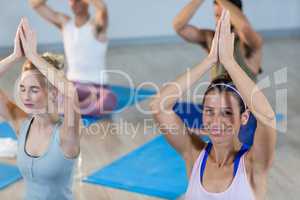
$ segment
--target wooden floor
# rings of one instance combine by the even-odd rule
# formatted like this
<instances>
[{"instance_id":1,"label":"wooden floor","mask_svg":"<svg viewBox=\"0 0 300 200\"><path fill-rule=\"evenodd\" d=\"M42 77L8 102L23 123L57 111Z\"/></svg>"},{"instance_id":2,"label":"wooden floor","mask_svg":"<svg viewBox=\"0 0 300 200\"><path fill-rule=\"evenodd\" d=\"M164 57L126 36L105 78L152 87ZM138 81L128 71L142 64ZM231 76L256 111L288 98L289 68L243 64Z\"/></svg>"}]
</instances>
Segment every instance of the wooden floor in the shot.
<instances>
[{"instance_id":1,"label":"wooden floor","mask_svg":"<svg viewBox=\"0 0 300 200\"><path fill-rule=\"evenodd\" d=\"M273 200L295 200L299 199L300 193L300 140L299 133L300 111L299 94L300 74L300 39L265 40L263 67L264 73L260 76L260 80L269 76L272 83L270 87L264 90L275 108L276 104L275 98L276 90L288 88L287 109L288 122L286 131L282 130L278 135L278 142L275 163L269 177L269 182L268 199ZM153 128L144 126L144 119L151 119L151 116L139 112L138 109L133 107L116 116L113 122L105 121L93 126L89 129L82 129L81 154L77 167L75 175L74 188L75 197L79 200L138 200L157 199L133 193L82 183L80 180L93 171L126 154L152 138L158 132ZM187 67L191 67L200 62L205 54L199 47L186 44L160 44L158 45L132 46L114 47L109 50L108 59L109 69L120 69L128 73L133 80L136 86L145 81L151 81L159 85L166 81L174 79L175 76L184 71ZM21 199L24 192L24 184L22 180L0 192L0 200L5 199L14 200ZM11 96L12 87L16 78L20 65L18 64L3 78L0 81L1 88L8 92ZM288 68L287 83L279 85L274 84L274 73L284 67ZM111 77L111 82L119 84L128 84L127 80L115 75ZM122 119L135 127L136 131L129 129L124 129ZM15 163L15 160L8 160L0 159L0 161ZM147 102L144 102L140 107L147 108ZM284 128L286 120L280 126ZM207 76L202 80L208 80Z\"/></svg>"}]
</instances>

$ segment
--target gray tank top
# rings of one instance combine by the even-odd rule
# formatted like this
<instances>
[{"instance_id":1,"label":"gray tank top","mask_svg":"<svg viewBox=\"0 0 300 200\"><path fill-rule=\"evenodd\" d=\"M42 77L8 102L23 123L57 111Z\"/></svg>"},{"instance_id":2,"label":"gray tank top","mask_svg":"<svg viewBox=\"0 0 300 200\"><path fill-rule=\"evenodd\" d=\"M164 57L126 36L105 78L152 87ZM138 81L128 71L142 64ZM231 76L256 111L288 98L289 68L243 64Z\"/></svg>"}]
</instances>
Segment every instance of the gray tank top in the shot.
<instances>
[{"instance_id":1,"label":"gray tank top","mask_svg":"<svg viewBox=\"0 0 300 200\"><path fill-rule=\"evenodd\" d=\"M25 147L26 142L28 133L31 125L34 119L33 118L25 121L22 125L20 131L18 143L18 151L17 160L18 166L23 177L25 182L26 191L25 196L25 200L73 200L72 191L72 183L74 167L76 159L69 159L65 157L63 152L60 146L59 127L62 123L61 124L61 120L55 125L48 148L44 154L39 157L32 157L26 152Z\"/></svg>"}]
</instances>

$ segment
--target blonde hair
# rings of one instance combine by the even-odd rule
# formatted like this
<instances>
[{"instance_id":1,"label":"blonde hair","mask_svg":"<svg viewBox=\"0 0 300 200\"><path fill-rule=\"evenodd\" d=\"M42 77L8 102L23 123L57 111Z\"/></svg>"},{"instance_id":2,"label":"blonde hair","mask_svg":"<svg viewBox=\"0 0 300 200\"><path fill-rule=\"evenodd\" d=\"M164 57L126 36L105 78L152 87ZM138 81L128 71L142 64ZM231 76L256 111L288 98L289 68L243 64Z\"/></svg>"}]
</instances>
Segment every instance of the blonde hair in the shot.
<instances>
[{"instance_id":1,"label":"blonde hair","mask_svg":"<svg viewBox=\"0 0 300 200\"><path fill-rule=\"evenodd\" d=\"M57 69L60 70L62 70L64 67L64 56L61 54L56 54L48 52L46 52L42 54L41 57L42 58L47 62ZM31 70L38 70L37 68L31 61L27 60L23 65L22 68L22 72L28 71Z\"/></svg>"},{"instance_id":2,"label":"blonde hair","mask_svg":"<svg viewBox=\"0 0 300 200\"><path fill-rule=\"evenodd\" d=\"M61 54L56 54L48 52L46 52L42 54L41 57L43 59L50 64L55 68L58 70L63 70L64 68L64 56ZM37 75L41 77L42 78L38 78L39 83L44 87L48 85L48 89L49 88L49 85L51 89L51 84L49 84L49 83L46 78L38 69L30 60L26 60L22 67L22 73L32 70L36 72Z\"/></svg>"},{"instance_id":3,"label":"blonde hair","mask_svg":"<svg viewBox=\"0 0 300 200\"><path fill-rule=\"evenodd\" d=\"M56 54L48 52L46 52L42 54L41 57L43 59L54 67L58 70L63 70L64 68L64 56L61 54ZM27 71L33 70L42 78L38 78L38 80L43 87L47 90L55 88L55 87L50 84L46 78L31 61L28 60L23 64L22 69L22 73L26 72ZM59 119L59 115L55 113L51 113L51 118L53 121L57 121Z\"/></svg>"}]
</instances>

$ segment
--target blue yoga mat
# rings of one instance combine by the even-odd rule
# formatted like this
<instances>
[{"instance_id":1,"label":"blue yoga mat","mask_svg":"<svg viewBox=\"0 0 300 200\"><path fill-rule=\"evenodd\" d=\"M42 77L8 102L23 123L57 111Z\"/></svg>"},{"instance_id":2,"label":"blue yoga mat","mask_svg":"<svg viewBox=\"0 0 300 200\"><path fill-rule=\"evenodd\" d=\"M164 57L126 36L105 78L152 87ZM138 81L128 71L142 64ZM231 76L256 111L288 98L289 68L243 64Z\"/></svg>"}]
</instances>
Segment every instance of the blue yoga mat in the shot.
<instances>
[{"instance_id":1,"label":"blue yoga mat","mask_svg":"<svg viewBox=\"0 0 300 200\"><path fill-rule=\"evenodd\" d=\"M15 166L2 163L0 163L0 190L3 189L11 184L12 184L22 178L22 177L17 167L15 167ZM16 135L14 131L11 127L7 122L3 122L1 123L0 124L0 138L11 138L17 140Z\"/></svg>"},{"instance_id":2,"label":"blue yoga mat","mask_svg":"<svg viewBox=\"0 0 300 200\"><path fill-rule=\"evenodd\" d=\"M17 140L16 135L14 131L10 125L6 122L2 122L1 124L0 122L0 138L11 138L16 140L16 138Z\"/></svg>"},{"instance_id":3,"label":"blue yoga mat","mask_svg":"<svg viewBox=\"0 0 300 200\"><path fill-rule=\"evenodd\" d=\"M2 163L0 163L0 190L3 189L8 186L16 182L22 178L22 177L17 167L15 166Z\"/></svg>"},{"instance_id":4,"label":"blue yoga mat","mask_svg":"<svg viewBox=\"0 0 300 200\"><path fill-rule=\"evenodd\" d=\"M130 88L123 86L113 85L109 87L117 97L117 105L113 113L119 112L123 109L124 109L149 98L156 93L154 91L147 89L140 89ZM98 117L88 116L82 116L82 120L85 127L87 127L96 122L100 120L112 118L111 113L110 115L106 115Z\"/></svg>"},{"instance_id":5,"label":"blue yoga mat","mask_svg":"<svg viewBox=\"0 0 300 200\"><path fill-rule=\"evenodd\" d=\"M100 170L95 172L91 175L84 179L84 182L101 185L143 194L166 199L175 199L184 193L185 193L187 186L187 178L185 168L185 164L180 155L171 147L163 136L159 136L132 152L109 165Z\"/></svg>"}]
</instances>

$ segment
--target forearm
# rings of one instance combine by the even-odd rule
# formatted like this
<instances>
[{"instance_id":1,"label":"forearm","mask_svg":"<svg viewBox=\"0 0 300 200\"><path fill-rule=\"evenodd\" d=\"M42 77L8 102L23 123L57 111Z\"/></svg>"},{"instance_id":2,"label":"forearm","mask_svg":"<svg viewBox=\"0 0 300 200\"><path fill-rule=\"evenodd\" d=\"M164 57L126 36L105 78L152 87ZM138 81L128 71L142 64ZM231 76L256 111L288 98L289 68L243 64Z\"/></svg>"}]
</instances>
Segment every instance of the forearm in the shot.
<instances>
[{"instance_id":1,"label":"forearm","mask_svg":"<svg viewBox=\"0 0 300 200\"><path fill-rule=\"evenodd\" d=\"M96 9L97 10L101 10L101 11L106 9L106 5L103 0L90 0L92 4Z\"/></svg>"},{"instance_id":2,"label":"forearm","mask_svg":"<svg viewBox=\"0 0 300 200\"><path fill-rule=\"evenodd\" d=\"M259 121L260 119L264 124L269 123L274 123L275 121L275 114L269 102L263 93L258 87L246 74L241 68L235 60L233 60L223 64L225 67L237 88L246 102L247 105L251 111Z\"/></svg>"},{"instance_id":3,"label":"forearm","mask_svg":"<svg viewBox=\"0 0 300 200\"><path fill-rule=\"evenodd\" d=\"M51 84L59 90L64 96L68 96L70 98L74 98L74 95L76 90L72 82L71 82L67 79L62 71L58 70L42 58L37 54L35 55L31 55L29 58L29 59L38 69L47 79Z\"/></svg>"},{"instance_id":4,"label":"forearm","mask_svg":"<svg viewBox=\"0 0 300 200\"><path fill-rule=\"evenodd\" d=\"M39 7L41 5L45 4L47 0L29 0L30 5L34 8Z\"/></svg>"},{"instance_id":5,"label":"forearm","mask_svg":"<svg viewBox=\"0 0 300 200\"><path fill-rule=\"evenodd\" d=\"M179 98L183 96L183 94L195 84L209 69L212 65L214 63L207 58L200 64L183 74L178 77L175 81L164 84L163 87L160 91L154 98L152 102L152 106L153 106L160 109L164 109L171 110Z\"/></svg>"},{"instance_id":6,"label":"forearm","mask_svg":"<svg viewBox=\"0 0 300 200\"><path fill-rule=\"evenodd\" d=\"M178 30L182 28L183 27L188 24L191 19L195 14L196 12L202 4L204 0L193 0L187 4L182 10L175 18L173 24L175 29Z\"/></svg>"},{"instance_id":7,"label":"forearm","mask_svg":"<svg viewBox=\"0 0 300 200\"><path fill-rule=\"evenodd\" d=\"M13 54L10 55L4 59L0 61L0 77L4 75L3 74L7 71L8 71L8 70L13 63L17 60Z\"/></svg>"},{"instance_id":8,"label":"forearm","mask_svg":"<svg viewBox=\"0 0 300 200\"><path fill-rule=\"evenodd\" d=\"M247 25L249 25L247 18L239 8L232 3L227 0L216 0L222 7L226 9L230 12L231 20L232 23L236 30L241 30Z\"/></svg>"}]
</instances>

